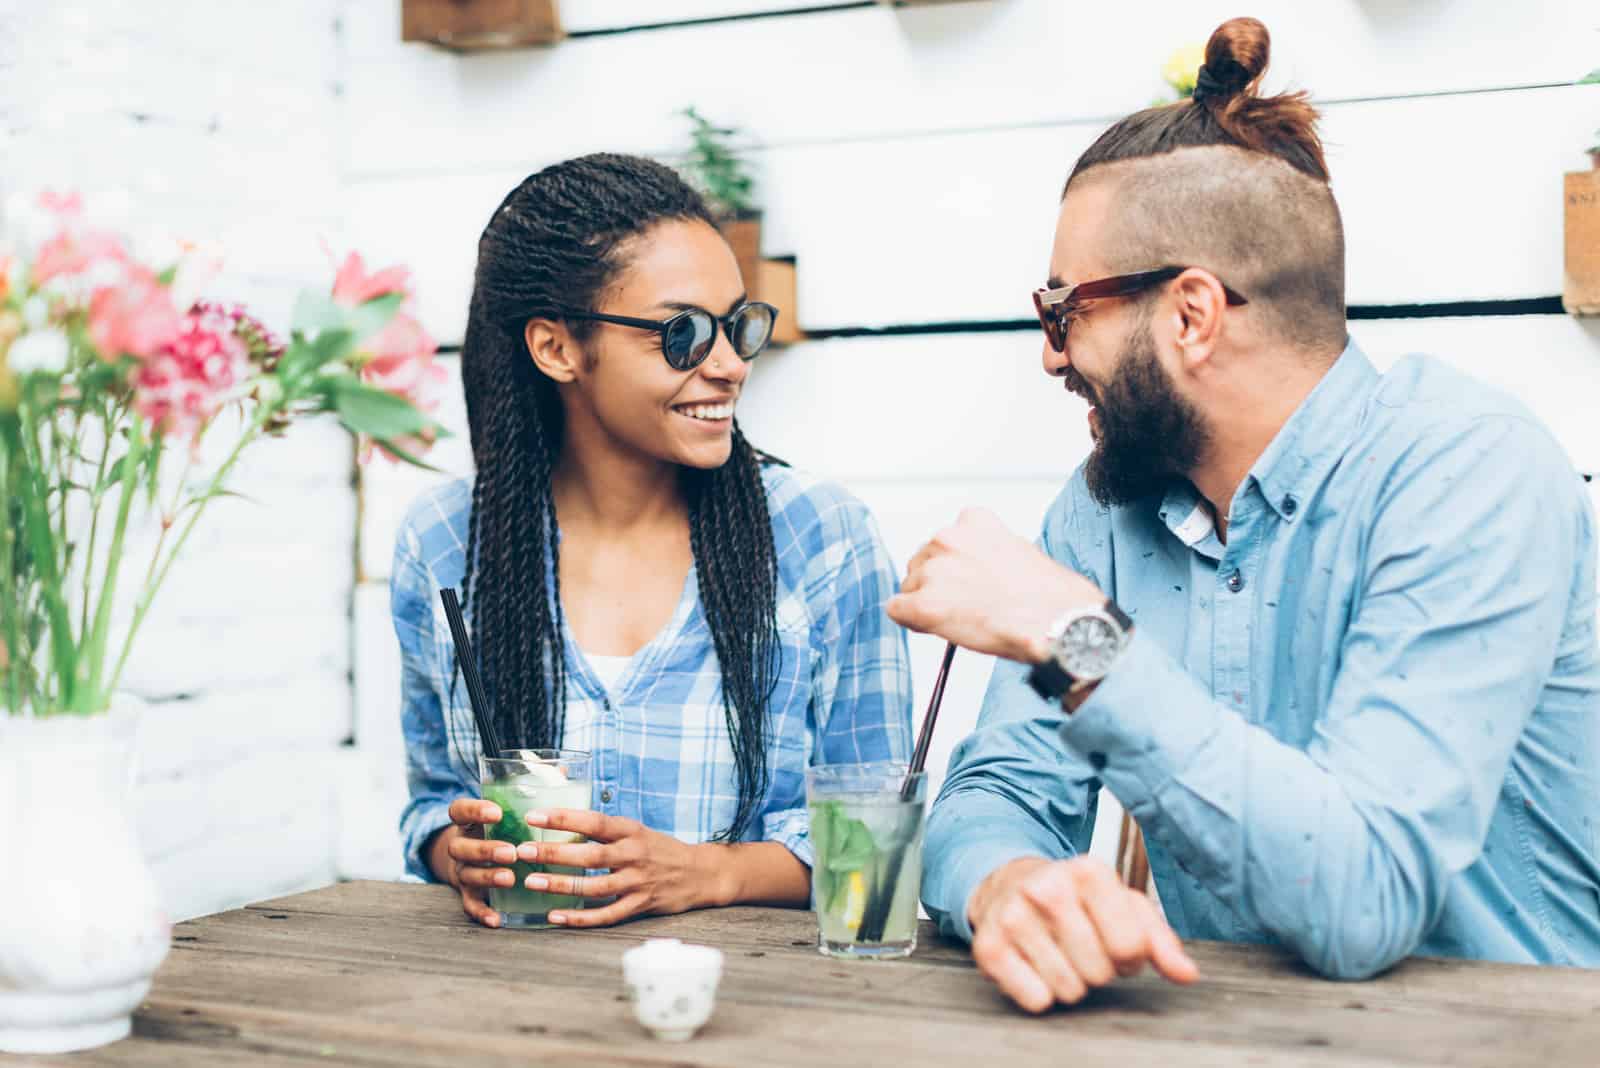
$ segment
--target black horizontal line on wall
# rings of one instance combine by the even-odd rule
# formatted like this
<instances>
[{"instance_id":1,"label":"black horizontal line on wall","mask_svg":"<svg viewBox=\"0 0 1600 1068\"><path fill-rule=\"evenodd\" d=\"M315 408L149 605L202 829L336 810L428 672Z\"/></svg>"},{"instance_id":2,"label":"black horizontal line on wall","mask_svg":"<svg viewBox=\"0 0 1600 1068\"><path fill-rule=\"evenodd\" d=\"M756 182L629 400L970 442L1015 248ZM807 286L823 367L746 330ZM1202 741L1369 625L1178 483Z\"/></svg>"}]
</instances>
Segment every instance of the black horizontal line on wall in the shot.
<instances>
[{"instance_id":1,"label":"black horizontal line on wall","mask_svg":"<svg viewBox=\"0 0 1600 1068\"><path fill-rule=\"evenodd\" d=\"M579 39L612 36L630 33L705 26L727 23L838 12L878 6L877 0L862 0L862 2L812 5L768 11L740 13L718 16L572 31L566 35L570 39Z\"/></svg>"},{"instance_id":2,"label":"black horizontal line on wall","mask_svg":"<svg viewBox=\"0 0 1600 1068\"><path fill-rule=\"evenodd\" d=\"M1351 320L1383 320L1450 317L1470 317L1489 318L1515 316L1564 314L1560 297L1553 297L1483 301L1467 301L1431 304L1366 305L1349 306L1346 317ZM896 324L871 327L840 327L806 331L805 340L922 335L999 333L1039 331L1038 320L1033 318L1000 319ZM460 353L460 345L448 344L439 346L439 354L451 355Z\"/></svg>"}]
</instances>

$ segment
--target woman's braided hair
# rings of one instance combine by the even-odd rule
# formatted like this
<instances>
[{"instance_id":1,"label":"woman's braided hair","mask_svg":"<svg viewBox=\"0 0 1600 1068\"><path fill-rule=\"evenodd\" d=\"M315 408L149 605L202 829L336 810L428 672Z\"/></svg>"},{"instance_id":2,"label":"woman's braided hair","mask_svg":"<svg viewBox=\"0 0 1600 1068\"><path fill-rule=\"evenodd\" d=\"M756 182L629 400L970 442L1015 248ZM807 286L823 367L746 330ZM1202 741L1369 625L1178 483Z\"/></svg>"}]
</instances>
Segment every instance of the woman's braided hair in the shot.
<instances>
[{"instance_id":1,"label":"woman's braided hair","mask_svg":"<svg viewBox=\"0 0 1600 1068\"><path fill-rule=\"evenodd\" d=\"M595 154L556 164L528 177L502 201L482 233L462 358L462 374L475 466L464 592L497 728L507 746L553 747L562 740L565 704L565 660L559 576L559 539L550 480L563 442L563 408L554 383L536 368L523 342L523 326L530 317L561 319L563 310L593 309L627 263L628 243L663 221L714 220L702 198L669 168L641 157ZM768 459L753 449L735 425L731 458L716 470L680 469L701 601L721 669L723 704L739 783L735 817L718 838L735 841L749 830L770 782L767 760L767 707L776 680L779 652L776 622L777 566L761 467ZM582 345L594 324L570 319L566 327Z\"/></svg>"}]
</instances>

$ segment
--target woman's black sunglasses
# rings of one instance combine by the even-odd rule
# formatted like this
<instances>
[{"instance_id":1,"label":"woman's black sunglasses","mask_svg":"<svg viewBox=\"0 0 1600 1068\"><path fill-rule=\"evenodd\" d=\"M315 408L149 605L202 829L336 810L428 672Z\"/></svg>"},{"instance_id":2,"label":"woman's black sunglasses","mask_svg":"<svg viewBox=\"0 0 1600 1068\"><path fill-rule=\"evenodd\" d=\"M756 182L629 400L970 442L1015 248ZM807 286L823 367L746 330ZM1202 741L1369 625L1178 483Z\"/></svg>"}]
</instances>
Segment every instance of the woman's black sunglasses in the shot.
<instances>
[{"instance_id":1,"label":"woman's black sunglasses","mask_svg":"<svg viewBox=\"0 0 1600 1068\"><path fill-rule=\"evenodd\" d=\"M702 308L689 308L663 321L585 312L564 312L564 318L608 323L656 331L661 335L662 352L668 364L678 371L689 371L700 365L709 355L715 344L719 324L736 353L746 362L755 359L771 340L779 311L774 306L763 302L746 302L724 317L719 317Z\"/></svg>"}]
</instances>

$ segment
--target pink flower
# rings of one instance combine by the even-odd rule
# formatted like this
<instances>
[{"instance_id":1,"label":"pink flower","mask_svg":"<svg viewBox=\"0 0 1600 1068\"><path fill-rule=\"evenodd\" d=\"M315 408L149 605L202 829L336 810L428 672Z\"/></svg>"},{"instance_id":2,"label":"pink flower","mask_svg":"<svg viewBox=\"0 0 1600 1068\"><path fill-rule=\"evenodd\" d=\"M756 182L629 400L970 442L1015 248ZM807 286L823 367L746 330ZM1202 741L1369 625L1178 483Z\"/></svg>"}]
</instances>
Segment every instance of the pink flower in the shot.
<instances>
[{"instance_id":1,"label":"pink flower","mask_svg":"<svg viewBox=\"0 0 1600 1068\"><path fill-rule=\"evenodd\" d=\"M364 342L358 355L362 380L370 385L404 399L422 412L432 414L437 408L449 375L436 358L436 343L415 318L405 312L398 312L380 332ZM435 435L431 430L418 435L396 439L392 444L413 456L419 455L433 445ZM374 442L363 441L361 452L362 461L369 460ZM400 459L391 451L378 444L378 449L392 460Z\"/></svg>"},{"instance_id":2,"label":"pink flower","mask_svg":"<svg viewBox=\"0 0 1600 1068\"><path fill-rule=\"evenodd\" d=\"M101 358L111 363L124 354L144 360L173 341L180 331L180 316L171 301L169 293L146 268L129 267L125 282L120 284L105 286L94 291L89 304L89 333Z\"/></svg>"},{"instance_id":3,"label":"pink flower","mask_svg":"<svg viewBox=\"0 0 1600 1068\"><path fill-rule=\"evenodd\" d=\"M214 305L197 305L182 321L173 339L142 364L134 379L136 407L142 416L163 432L193 435L229 400L228 392L241 383L248 371L248 345L236 332L237 322L228 311Z\"/></svg>"},{"instance_id":4,"label":"pink flower","mask_svg":"<svg viewBox=\"0 0 1600 1068\"><path fill-rule=\"evenodd\" d=\"M104 231L80 231L68 228L60 231L42 245L33 265L32 278L35 285L42 286L54 279L93 274L110 277L128 267L128 255L120 239L114 234Z\"/></svg>"},{"instance_id":5,"label":"pink flower","mask_svg":"<svg viewBox=\"0 0 1600 1068\"><path fill-rule=\"evenodd\" d=\"M62 193L50 190L40 192L38 199L39 205L47 211L63 216L79 216L83 209L83 200L81 194L77 191Z\"/></svg>"},{"instance_id":6,"label":"pink flower","mask_svg":"<svg viewBox=\"0 0 1600 1068\"><path fill-rule=\"evenodd\" d=\"M369 276L365 271L364 263L359 253L351 252L337 272L332 293L334 302L350 308L391 293L409 294L410 273L404 266L388 267Z\"/></svg>"}]
</instances>

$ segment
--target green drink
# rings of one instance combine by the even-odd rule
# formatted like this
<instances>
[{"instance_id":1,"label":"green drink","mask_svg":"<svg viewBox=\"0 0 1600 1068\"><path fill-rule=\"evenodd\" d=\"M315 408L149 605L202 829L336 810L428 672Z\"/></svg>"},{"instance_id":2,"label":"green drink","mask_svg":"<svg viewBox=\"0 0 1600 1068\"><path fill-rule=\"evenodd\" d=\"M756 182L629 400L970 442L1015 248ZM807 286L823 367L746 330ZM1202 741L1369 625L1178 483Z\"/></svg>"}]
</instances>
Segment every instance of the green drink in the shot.
<instances>
[{"instance_id":1,"label":"green drink","mask_svg":"<svg viewBox=\"0 0 1600 1068\"><path fill-rule=\"evenodd\" d=\"M816 856L813 868L813 903L819 926L819 950L826 955L854 959L887 959L909 956L916 946L926 783L923 772L911 776L908 788L905 764L821 765L808 770L809 836Z\"/></svg>"},{"instance_id":2,"label":"green drink","mask_svg":"<svg viewBox=\"0 0 1600 1068\"><path fill-rule=\"evenodd\" d=\"M482 798L498 805L502 813L501 821L486 830L487 838L517 844L525 842L571 843L584 841L582 834L529 826L525 817L529 811L557 809L589 810L591 803L590 754L571 750L507 750L498 758L480 757ZM511 866L517 880L512 888L490 888L489 901L507 928L546 927L549 912L584 908L583 898L526 889L525 879L533 873L584 875L584 869L516 862Z\"/></svg>"}]
</instances>

